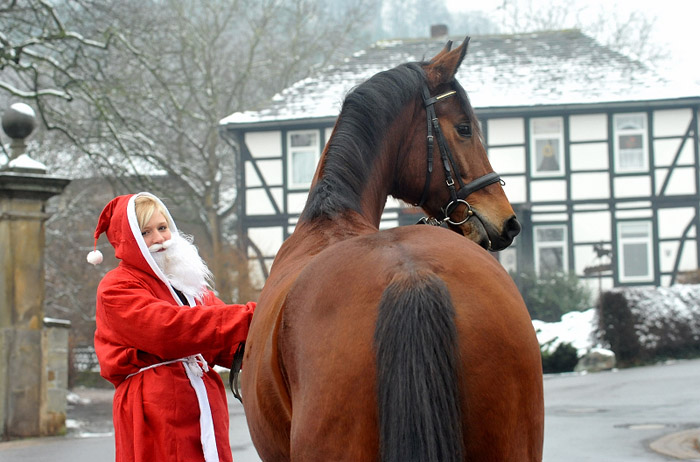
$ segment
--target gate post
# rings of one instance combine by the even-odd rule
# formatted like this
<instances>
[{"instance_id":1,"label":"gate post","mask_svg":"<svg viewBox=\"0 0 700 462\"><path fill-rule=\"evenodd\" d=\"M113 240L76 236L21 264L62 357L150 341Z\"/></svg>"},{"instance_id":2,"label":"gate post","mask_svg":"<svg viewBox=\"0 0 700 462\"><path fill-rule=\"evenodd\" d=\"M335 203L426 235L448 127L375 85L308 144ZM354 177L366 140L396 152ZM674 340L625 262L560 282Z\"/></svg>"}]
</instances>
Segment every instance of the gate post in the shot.
<instances>
[{"instance_id":1,"label":"gate post","mask_svg":"<svg viewBox=\"0 0 700 462\"><path fill-rule=\"evenodd\" d=\"M46 167L26 156L24 139L31 134L37 123L33 111L27 104L17 103L4 112L2 119L3 130L12 139L10 160L0 169L0 438L38 436L47 433L42 424L42 408L46 407L44 361L42 343L44 324L44 260L46 203L49 198L62 192L71 180L47 176Z\"/></svg>"}]
</instances>

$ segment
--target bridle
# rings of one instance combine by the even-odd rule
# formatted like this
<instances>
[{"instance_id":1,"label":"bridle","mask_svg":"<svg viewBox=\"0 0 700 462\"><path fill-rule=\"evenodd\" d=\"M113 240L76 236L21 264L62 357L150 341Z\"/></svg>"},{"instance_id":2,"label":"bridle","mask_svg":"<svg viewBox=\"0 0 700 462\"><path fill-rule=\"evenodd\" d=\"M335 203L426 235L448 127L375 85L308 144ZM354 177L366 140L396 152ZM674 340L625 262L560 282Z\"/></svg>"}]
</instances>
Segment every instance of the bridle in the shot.
<instances>
[{"instance_id":1,"label":"bridle","mask_svg":"<svg viewBox=\"0 0 700 462\"><path fill-rule=\"evenodd\" d=\"M422 93L427 119L427 168L426 179L420 202L416 205L420 207L425 203L430 186L433 167L433 158L434 140L436 136L441 158L445 173L446 183L450 193L450 201L441 209L445 217L441 220L434 218L424 219L424 223L440 225L445 222L456 227L465 223L475 214L466 198L474 192L496 182L504 183L497 173L492 172L482 176L466 184L462 180L458 164L455 161L442 133L435 109L435 104L446 98L454 95L458 92L454 89L431 98L426 82L422 84ZM457 222L452 221L450 215L460 203L466 206L464 219ZM456 190L452 172L453 170L460 190ZM468 137L472 135L471 123L469 123Z\"/></svg>"}]
</instances>

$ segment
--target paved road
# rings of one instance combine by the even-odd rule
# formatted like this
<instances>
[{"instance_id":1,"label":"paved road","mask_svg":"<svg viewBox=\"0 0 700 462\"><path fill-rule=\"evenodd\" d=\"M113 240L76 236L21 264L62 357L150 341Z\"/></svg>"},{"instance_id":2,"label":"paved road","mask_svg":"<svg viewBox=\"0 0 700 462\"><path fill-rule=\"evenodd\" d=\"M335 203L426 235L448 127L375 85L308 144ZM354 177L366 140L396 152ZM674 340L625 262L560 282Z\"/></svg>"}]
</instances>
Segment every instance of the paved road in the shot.
<instances>
[{"instance_id":1,"label":"paved road","mask_svg":"<svg viewBox=\"0 0 700 462\"><path fill-rule=\"evenodd\" d=\"M700 360L674 362L655 366L584 375L569 375L549 376L545 378L546 419L545 424L545 462L569 461L574 462L594 461L598 462L667 461L679 459L658 454L649 449L649 444L666 434L700 428ZM700 460L699 452L695 458L686 460Z\"/></svg>"},{"instance_id":2,"label":"paved road","mask_svg":"<svg viewBox=\"0 0 700 462\"><path fill-rule=\"evenodd\" d=\"M544 462L634 462L645 461L654 462L679 460L673 457L656 453L649 448L650 443L665 435L700 427L700 359L647 367L584 375L567 375L547 376L545 380L546 426ZM111 393L98 390L78 390L78 395L83 399L70 406L71 429L67 437L46 438L0 443L0 462L20 461L25 462L110 462L114 460L114 444L109 417ZM250 441L242 408L235 399L229 396L231 419L231 443L236 462L260 462ZM700 461L700 457L684 459Z\"/></svg>"}]
</instances>

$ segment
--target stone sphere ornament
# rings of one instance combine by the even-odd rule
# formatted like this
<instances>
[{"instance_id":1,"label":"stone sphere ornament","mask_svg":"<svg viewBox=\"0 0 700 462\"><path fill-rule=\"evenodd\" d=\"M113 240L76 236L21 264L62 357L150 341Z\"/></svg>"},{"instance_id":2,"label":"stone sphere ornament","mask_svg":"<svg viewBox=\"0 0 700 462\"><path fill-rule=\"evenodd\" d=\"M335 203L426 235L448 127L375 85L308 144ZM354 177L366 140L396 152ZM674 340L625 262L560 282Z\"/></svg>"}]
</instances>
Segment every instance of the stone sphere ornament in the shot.
<instances>
[{"instance_id":1,"label":"stone sphere ornament","mask_svg":"<svg viewBox=\"0 0 700 462\"><path fill-rule=\"evenodd\" d=\"M2 117L2 127L7 136L13 139L22 140L26 138L33 132L37 125L36 116L34 110L28 105L24 103L14 103L5 111Z\"/></svg>"}]
</instances>

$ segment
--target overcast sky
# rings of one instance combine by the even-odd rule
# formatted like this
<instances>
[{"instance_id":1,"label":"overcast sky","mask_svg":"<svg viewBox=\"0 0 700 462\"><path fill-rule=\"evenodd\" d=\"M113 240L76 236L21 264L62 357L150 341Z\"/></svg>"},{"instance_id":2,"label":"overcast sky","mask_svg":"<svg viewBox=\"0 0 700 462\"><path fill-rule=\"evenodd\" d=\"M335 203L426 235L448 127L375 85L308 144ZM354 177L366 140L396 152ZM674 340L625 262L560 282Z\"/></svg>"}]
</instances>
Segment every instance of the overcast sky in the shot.
<instances>
[{"instance_id":1,"label":"overcast sky","mask_svg":"<svg viewBox=\"0 0 700 462\"><path fill-rule=\"evenodd\" d=\"M674 63L684 71L693 74L693 79L700 79L700 52L698 52L698 43L700 39L698 28L700 24L700 0L612 0L568 0L572 3L584 4L609 9L611 5L622 13L636 9L641 10L650 16L657 18L656 25L655 38L666 45L673 56ZM477 9L487 12L495 12L497 7L502 4L503 0L446 0L448 7L455 10L473 10ZM551 0L520 0L525 2L531 1L533 5L551 3Z\"/></svg>"}]
</instances>

